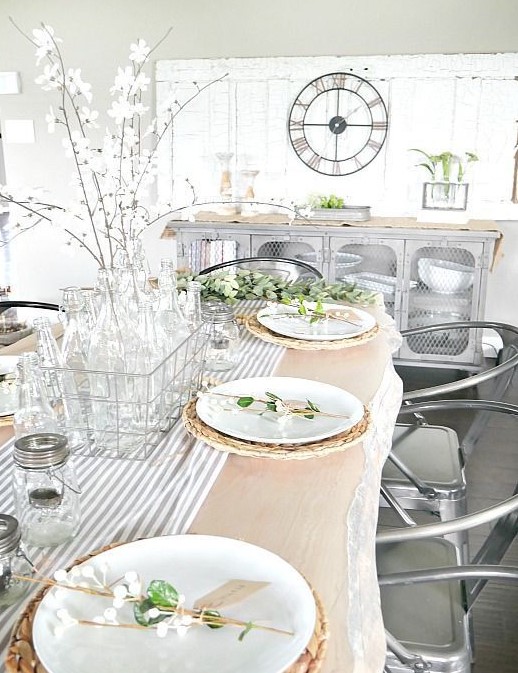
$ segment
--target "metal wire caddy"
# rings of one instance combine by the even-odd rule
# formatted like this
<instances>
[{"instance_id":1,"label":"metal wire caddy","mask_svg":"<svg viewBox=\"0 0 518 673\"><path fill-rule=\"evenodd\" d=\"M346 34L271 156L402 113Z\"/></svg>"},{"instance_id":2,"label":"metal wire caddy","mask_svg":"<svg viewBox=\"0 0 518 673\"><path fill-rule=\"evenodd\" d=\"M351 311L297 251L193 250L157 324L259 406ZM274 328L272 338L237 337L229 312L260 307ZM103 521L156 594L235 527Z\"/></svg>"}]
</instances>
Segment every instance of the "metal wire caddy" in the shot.
<instances>
[{"instance_id":1,"label":"metal wire caddy","mask_svg":"<svg viewBox=\"0 0 518 673\"><path fill-rule=\"evenodd\" d=\"M204 323L187 338L152 371L146 374L137 374L63 368L41 367L47 386L52 394L57 390L65 411L64 415L67 420L67 435L75 440L72 450L75 455L97 456L136 460L145 460L157 448L180 417L184 406L201 388L205 366L206 353L211 326Z\"/></svg>"}]
</instances>

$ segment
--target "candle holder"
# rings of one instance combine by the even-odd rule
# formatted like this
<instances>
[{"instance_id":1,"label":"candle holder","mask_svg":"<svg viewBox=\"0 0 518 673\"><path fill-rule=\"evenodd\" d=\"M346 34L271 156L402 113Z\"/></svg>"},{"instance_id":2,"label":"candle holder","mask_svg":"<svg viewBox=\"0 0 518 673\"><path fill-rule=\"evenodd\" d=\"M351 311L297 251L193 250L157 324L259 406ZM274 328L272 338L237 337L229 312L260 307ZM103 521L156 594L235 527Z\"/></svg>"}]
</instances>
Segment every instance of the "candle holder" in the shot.
<instances>
[{"instance_id":1,"label":"candle holder","mask_svg":"<svg viewBox=\"0 0 518 673\"><path fill-rule=\"evenodd\" d=\"M240 172L242 183L244 186L244 191L243 202L241 206L241 213L245 215L252 215L256 213L257 209L255 206L255 195L254 186L256 177L260 171L258 170L245 169Z\"/></svg>"}]
</instances>

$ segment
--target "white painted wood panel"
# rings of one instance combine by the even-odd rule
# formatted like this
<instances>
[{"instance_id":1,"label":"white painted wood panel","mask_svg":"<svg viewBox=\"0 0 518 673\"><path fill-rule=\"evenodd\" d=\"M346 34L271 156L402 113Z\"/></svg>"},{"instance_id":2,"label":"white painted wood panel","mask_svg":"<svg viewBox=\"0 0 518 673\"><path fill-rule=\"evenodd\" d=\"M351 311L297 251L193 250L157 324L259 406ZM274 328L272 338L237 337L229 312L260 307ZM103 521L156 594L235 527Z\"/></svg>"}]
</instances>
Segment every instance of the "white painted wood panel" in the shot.
<instances>
[{"instance_id":1,"label":"white painted wood panel","mask_svg":"<svg viewBox=\"0 0 518 673\"><path fill-rule=\"evenodd\" d=\"M159 61L156 70L158 105L171 90L181 101L194 91L193 80L202 85L226 74L225 78L205 91L176 118L172 142L165 143L160 156L159 199L172 198L178 206L186 197L183 180L189 178L200 201L218 199L220 169L216 153L231 152L234 196L240 199L245 189L240 171L253 168L259 171L255 186L257 199L302 203L313 193L335 193L345 197L350 204L371 205L374 214L414 215L420 208L422 182L428 174L414 167L420 158L407 150L415 146L432 153L474 151L481 160L472 167L469 207L470 217L517 217L517 206L510 203L518 113L518 54L477 54L347 57L292 57ZM367 79L379 90L389 109L389 129L386 142L380 153L370 165L355 174L337 177L320 175L301 162L290 145L287 130L289 110L298 93L308 82L322 74L337 71L351 72Z\"/></svg>"}]
</instances>

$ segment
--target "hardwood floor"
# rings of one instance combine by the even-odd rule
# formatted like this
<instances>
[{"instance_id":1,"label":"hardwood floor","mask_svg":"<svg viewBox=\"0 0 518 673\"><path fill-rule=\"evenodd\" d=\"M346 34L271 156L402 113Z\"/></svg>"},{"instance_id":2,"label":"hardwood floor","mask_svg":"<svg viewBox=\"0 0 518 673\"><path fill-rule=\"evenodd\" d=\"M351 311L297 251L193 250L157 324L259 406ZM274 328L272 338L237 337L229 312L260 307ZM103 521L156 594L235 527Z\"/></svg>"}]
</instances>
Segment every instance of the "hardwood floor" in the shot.
<instances>
[{"instance_id":1,"label":"hardwood floor","mask_svg":"<svg viewBox=\"0 0 518 673\"><path fill-rule=\"evenodd\" d=\"M472 512L511 496L518 481L518 419L493 413L466 465L466 475L468 487L468 511ZM480 595L472 610L475 639L475 661L472 673L518 673L518 584L489 582ZM400 372L406 388L413 389L434 384L430 377L434 375L442 379L448 375L443 372L432 374L426 370L404 368ZM428 422L447 425L462 434L469 424L471 416L469 412L456 414L427 414ZM476 529L470 533L470 553L476 553L488 529ZM507 402L518 404L518 373L516 373L504 397ZM515 538L503 562L518 568L518 540ZM477 397L484 400L484 389L477 391Z\"/></svg>"}]
</instances>

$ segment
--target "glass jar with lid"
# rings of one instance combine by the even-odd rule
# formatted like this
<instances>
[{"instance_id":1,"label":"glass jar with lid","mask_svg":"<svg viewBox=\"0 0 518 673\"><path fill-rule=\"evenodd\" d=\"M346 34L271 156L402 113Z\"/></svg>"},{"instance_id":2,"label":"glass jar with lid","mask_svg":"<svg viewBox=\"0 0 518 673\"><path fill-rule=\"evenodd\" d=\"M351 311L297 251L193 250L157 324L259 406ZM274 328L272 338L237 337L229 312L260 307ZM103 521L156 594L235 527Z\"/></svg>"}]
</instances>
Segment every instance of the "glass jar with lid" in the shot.
<instances>
[{"instance_id":1,"label":"glass jar with lid","mask_svg":"<svg viewBox=\"0 0 518 673\"><path fill-rule=\"evenodd\" d=\"M54 433L35 433L16 440L13 454L15 466L13 477L13 486L16 514L22 530L22 539L26 544L41 547L49 547L62 544L77 533L80 522L80 494L66 436Z\"/></svg>"},{"instance_id":2,"label":"glass jar with lid","mask_svg":"<svg viewBox=\"0 0 518 673\"><path fill-rule=\"evenodd\" d=\"M210 323L212 327L207 348L206 363L206 368L215 371L226 371L232 369L237 363L239 354L240 332L231 307L221 302L215 301L210 301L202 304L202 317L204 322Z\"/></svg>"},{"instance_id":3,"label":"glass jar with lid","mask_svg":"<svg viewBox=\"0 0 518 673\"><path fill-rule=\"evenodd\" d=\"M17 519L10 515L0 513L0 611L9 607L23 598L29 586L29 582L24 581L21 577L31 577L33 570L33 565L27 557L21 545L21 530Z\"/></svg>"}]
</instances>

